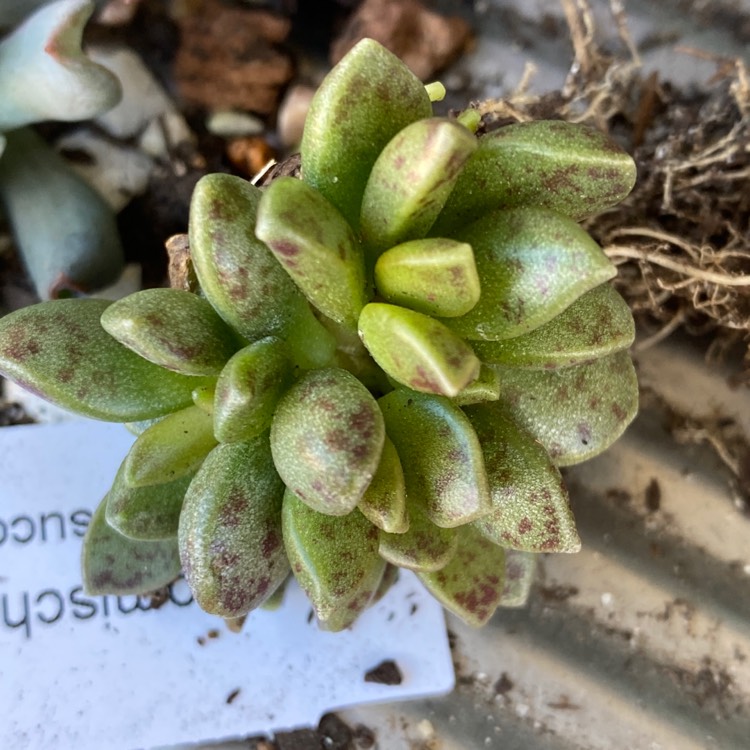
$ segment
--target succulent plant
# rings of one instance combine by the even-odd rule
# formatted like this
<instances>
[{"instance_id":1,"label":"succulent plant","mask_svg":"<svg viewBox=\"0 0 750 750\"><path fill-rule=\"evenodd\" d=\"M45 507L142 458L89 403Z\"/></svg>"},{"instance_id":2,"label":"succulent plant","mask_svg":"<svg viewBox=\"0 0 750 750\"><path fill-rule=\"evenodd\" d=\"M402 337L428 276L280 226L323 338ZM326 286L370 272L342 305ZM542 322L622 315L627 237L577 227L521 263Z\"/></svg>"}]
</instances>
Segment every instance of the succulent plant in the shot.
<instances>
[{"instance_id":1,"label":"succulent plant","mask_svg":"<svg viewBox=\"0 0 750 750\"><path fill-rule=\"evenodd\" d=\"M363 40L331 71L314 98L301 147L302 178L279 177L262 189L232 175L209 175L197 183L188 235L196 288L143 290L113 303L88 299L51 301L13 313L0 321L0 366L6 375L71 410L99 419L127 422L138 436L93 520L84 544L83 577L91 593L143 592L167 583L181 570L201 607L225 618L238 618L268 600L292 573L309 597L323 627L345 629L391 585L396 567L412 569L442 605L474 625L485 623L499 605L517 606L526 599L538 553L576 551L581 546L559 469L598 454L622 433L637 409L637 382L627 349L633 338L633 320L622 298L607 283L616 269L576 221L614 204L627 194L636 178L632 159L596 131L561 122L518 123L476 138L470 113L455 119L433 116L429 93L401 62L372 40Z\"/></svg>"},{"instance_id":2,"label":"succulent plant","mask_svg":"<svg viewBox=\"0 0 750 750\"><path fill-rule=\"evenodd\" d=\"M83 29L95 6L93 0L58 0L36 8L41 2L12 2L0 9L0 25L17 18L26 9L35 11L0 41L0 201L12 227L18 249L38 295L44 299L93 290L114 282L122 271L124 260L113 211L99 194L77 175L65 161L38 136L25 126L45 120L75 121L90 118L114 106L120 98L120 84L113 74L87 57L80 46Z\"/></svg>"}]
</instances>

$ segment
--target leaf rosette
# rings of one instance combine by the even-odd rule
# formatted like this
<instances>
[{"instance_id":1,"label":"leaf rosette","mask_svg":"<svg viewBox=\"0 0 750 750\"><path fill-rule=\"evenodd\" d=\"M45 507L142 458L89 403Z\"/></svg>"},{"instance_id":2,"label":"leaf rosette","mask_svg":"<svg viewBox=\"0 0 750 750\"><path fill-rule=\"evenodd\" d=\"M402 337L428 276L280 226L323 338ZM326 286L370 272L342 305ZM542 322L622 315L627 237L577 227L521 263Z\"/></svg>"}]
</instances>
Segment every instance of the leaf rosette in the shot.
<instances>
[{"instance_id":1,"label":"leaf rosette","mask_svg":"<svg viewBox=\"0 0 750 750\"><path fill-rule=\"evenodd\" d=\"M80 299L43 303L0 320L0 365L6 375L61 405L95 418L127 422L137 436L84 544L84 575L91 588L132 591L135 581L161 581L175 574L174 548L197 601L207 610L233 620L276 598L290 572L308 595L323 627L345 629L395 581L394 568L413 569L442 605L473 625L486 623L498 606L521 606L529 592L538 553L578 551L580 543L559 468L603 452L624 430L637 411L637 384L628 352L635 331L628 307L607 282L616 274L613 265L577 221L626 197L635 179L634 161L600 133L567 123L530 122L477 136L458 119L433 117L428 92L401 62L374 41L364 40L326 77L313 102L302 143L300 179L282 176L261 189L230 175L208 175L197 184L191 206L189 245L199 290L144 290L113 304Z\"/></svg>"}]
</instances>

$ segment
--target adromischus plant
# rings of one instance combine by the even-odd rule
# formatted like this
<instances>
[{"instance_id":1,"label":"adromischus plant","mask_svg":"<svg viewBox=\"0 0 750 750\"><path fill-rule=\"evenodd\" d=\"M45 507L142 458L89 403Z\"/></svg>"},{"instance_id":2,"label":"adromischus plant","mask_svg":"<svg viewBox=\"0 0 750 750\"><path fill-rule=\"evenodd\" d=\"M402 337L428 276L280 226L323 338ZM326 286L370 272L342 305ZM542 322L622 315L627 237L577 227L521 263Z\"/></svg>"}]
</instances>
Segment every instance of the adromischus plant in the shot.
<instances>
[{"instance_id":1,"label":"adromischus plant","mask_svg":"<svg viewBox=\"0 0 750 750\"><path fill-rule=\"evenodd\" d=\"M0 40L0 201L12 227L18 249L39 296L44 299L100 288L116 280L122 270L124 260L113 211L99 194L77 175L47 143L26 126L46 120L76 121L91 118L109 109L120 100L120 84L113 74L87 57L80 46L83 29L94 8L93 0L57 0L43 5L36 0L9 3L0 8L0 27L16 19L26 7L34 11L17 27Z\"/></svg>"},{"instance_id":2,"label":"adromischus plant","mask_svg":"<svg viewBox=\"0 0 750 750\"><path fill-rule=\"evenodd\" d=\"M280 177L263 190L231 175L210 175L197 184L191 208L189 242L198 288L142 290L113 304L97 300L60 300L21 310L0 321L0 366L8 376L59 404L94 418L126 422L139 435L92 520L83 550L83 577L90 593L142 593L172 581L182 570L201 607L226 618L238 618L267 601L291 573L305 590L324 628L345 629L393 582L396 567L411 568L444 606L475 626L486 622L498 606L524 602L538 552L577 552L580 544L559 469L604 451L637 412L637 383L627 349L633 338L633 320L625 303L607 283L616 269L576 221L622 200L635 182L633 160L596 131L556 121L511 125L477 138L469 128L471 113L456 119L433 117L428 92L400 61L372 40L362 41L333 69L314 98L302 142L302 178Z\"/></svg>"}]
</instances>

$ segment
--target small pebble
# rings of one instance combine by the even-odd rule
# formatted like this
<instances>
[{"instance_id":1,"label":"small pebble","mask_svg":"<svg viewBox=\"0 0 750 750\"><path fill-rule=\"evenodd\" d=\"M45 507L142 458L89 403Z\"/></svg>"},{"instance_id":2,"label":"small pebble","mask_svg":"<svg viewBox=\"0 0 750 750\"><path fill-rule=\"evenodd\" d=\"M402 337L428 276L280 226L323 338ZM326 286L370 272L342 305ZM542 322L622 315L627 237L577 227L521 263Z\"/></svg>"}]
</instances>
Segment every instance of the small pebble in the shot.
<instances>
[{"instance_id":1,"label":"small pebble","mask_svg":"<svg viewBox=\"0 0 750 750\"><path fill-rule=\"evenodd\" d=\"M219 137L228 138L255 136L263 133L265 126L261 119L248 113L228 110L213 111L206 120L206 127L209 132Z\"/></svg>"}]
</instances>

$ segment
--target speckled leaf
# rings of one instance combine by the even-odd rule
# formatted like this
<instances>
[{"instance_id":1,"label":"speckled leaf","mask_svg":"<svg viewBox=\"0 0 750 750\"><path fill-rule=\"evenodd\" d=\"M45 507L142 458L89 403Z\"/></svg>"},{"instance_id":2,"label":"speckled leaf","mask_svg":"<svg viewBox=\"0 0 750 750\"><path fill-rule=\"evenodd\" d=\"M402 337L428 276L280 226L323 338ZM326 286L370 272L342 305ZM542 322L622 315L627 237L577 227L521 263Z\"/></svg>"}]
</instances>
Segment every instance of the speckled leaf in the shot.
<instances>
[{"instance_id":1,"label":"speckled leaf","mask_svg":"<svg viewBox=\"0 0 750 750\"><path fill-rule=\"evenodd\" d=\"M493 367L483 364L480 369L479 376L452 399L454 403L460 406L490 401L495 401L499 399L501 386L498 373Z\"/></svg>"},{"instance_id":2,"label":"speckled leaf","mask_svg":"<svg viewBox=\"0 0 750 750\"><path fill-rule=\"evenodd\" d=\"M497 403L468 407L465 411L471 422L482 446L492 504L492 510L472 524L488 540L505 547L530 552L576 552L580 550L580 541L568 500L568 494L559 471L553 464L543 446L510 418L506 406Z\"/></svg>"},{"instance_id":3,"label":"speckled leaf","mask_svg":"<svg viewBox=\"0 0 750 750\"><path fill-rule=\"evenodd\" d=\"M124 463L124 479L131 487L141 487L173 481L196 471L204 459L217 443L213 433L213 422L212 417L196 406L190 406L166 417L144 431L133 444Z\"/></svg>"},{"instance_id":4,"label":"speckled leaf","mask_svg":"<svg viewBox=\"0 0 750 750\"><path fill-rule=\"evenodd\" d=\"M477 140L471 132L455 120L444 118L427 118L412 123L397 133L385 147L375 162L365 188L361 207L360 224L363 240L369 251L374 254L400 243L422 237L427 233L443 207L464 164L477 147Z\"/></svg>"},{"instance_id":5,"label":"speckled leaf","mask_svg":"<svg viewBox=\"0 0 750 750\"><path fill-rule=\"evenodd\" d=\"M441 604L468 624L477 627L485 624L496 610L502 599L504 588L505 553L503 548L491 543L469 527L464 527L456 531L459 539L457 550L451 561L438 572L416 573L426 587Z\"/></svg>"},{"instance_id":6,"label":"speckled leaf","mask_svg":"<svg viewBox=\"0 0 750 750\"><path fill-rule=\"evenodd\" d=\"M563 466L579 463L602 452L618 438L635 416L638 408L638 386L634 367L627 352L620 352L593 362L555 371L527 370L495 365L501 380L501 401L507 404L514 419L544 445L556 465Z\"/></svg>"},{"instance_id":7,"label":"speckled leaf","mask_svg":"<svg viewBox=\"0 0 750 750\"><path fill-rule=\"evenodd\" d=\"M398 306L380 303L370 303L363 308L358 324L360 337L375 361L394 380L416 391L451 396L455 396L479 375L480 362L468 344L439 321L420 313Z\"/></svg>"},{"instance_id":8,"label":"speckled leaf","mask_svg":"<svg viewBox=\"0 0 750 750\"><path fill-rule=\"evenodd\" d=\"M290 364L284 345L279 339L267 337L251 344L238 352L228 361L217 382L214 401L214 430L216 438L221 442L234 442L248 440L270 427L274 410L281 396L290 383Z\"/></svg>"},{"instance_id":9,"label":"speckled leaf","mask_svg":"<svg viewBox=\"0 0 750 750\"><path fill-rule=\"evenodd\" d=\"M404 306L425 314L450 317L464 315L472 309L480 298L480 283L471 246L449 239L435 238L409 241L386 250L377 260L374 271L377 290L387 302Z\"/></svg>"},{"instance_id":10,"label":"speckled leaf","mask_svg":"<svg viewBox=\"0 0 750 750\"><path fill-rule=\"evenodd\" d=\"M82 574L84 589L88 595L126 595L147 593L169 584L178 577L181 569L176 538L159 541L141 541L130 539L120 534L107 524L105 517L107 502L106 496L91 518L83 543L82 554Z\"/></svg>"},{"instance_id":11,"label":"speckled leaf","mask_svg":"<svg viewBox=\"0 0 750 750\"><path fill-rule=\"evenodd\" d=\"M330 318L351 328L355 328L359 313L365 303L365 277L363 252L349 225L334 206L317 191L302 181L291 177L279 177L264 190L258 209L256 236L267 244L281 265L312 304Z\"/></svg>"},{"instance_id":12,"label":"speckled leaf","mask_svg":"<svg viewBox=\"0 0 750 750\"><path fill-rule=\"evenodd\" d=\"M505 549L505 578L500 607L509 608L524 607L527 602L536 576L537 564L539 556L533 553Z\"/></svg>"},{"instance_id":13,"label":"speckled leaf","mask_svg":"<svg viewBox=\"0 0 750 750\"><path fill-rule=\"evenodd\" d=\"M186 495L179 526L179 549L185 576L198 603L205 611L225 617L238 617L261 605L285 580L289 571L282 538L281 515L283 485L274 468L270 452L267 432L250 441L220 445L212 451L191 483Z\"/></svg>"},{"instance_id":14,"label":"speckled leaf","mask_svg":"<svg viewBox=\"0 0 750 750\"><path fill-rule=\"evenodd\" d=\"M433 229L434 236L453 235L451 230L470 223L493 209L526 206L536 206L553 210L569 216L577 221L600 212L624 199L635 184L636 170L633 159L604 134L590 127L559 121L537 121L503 127L481 137L478 148L469 160Z\"/></svg>"},{"instance_id":15,"label":"speckled leaf","mask_svg":"<svg viewBox=\"0 0 750 750\"><path fill-rule=\"evenodd\" d=\"M416 571L434 571L443 568L453 556L457 548L457 538L455 529L439 527L432 523L423 510L415 502L407 502L409 526L405 533L396 534L379 531L379 554L391 564Z\"/></svg>"},{"instance_id":16,"label":"speckled leaf","mask_svg":"<svg viewBox=\"0 0 750 750\"><path fill-rule=\"evenodd\" d=\"M390 564L386 564L384 572L380 582L367 607L372 607L380 601L399 580L399 568Z\"/></svg>"},{"instance_id":17,"label":"speckled leaf","mask_svg":"<svg viewBox=\"0 0 750 750\"><path fill-rule=\"evenodd\" d=\"M387 564L378 554L378 530L357 509L345 516L335 517L317 512L309 507L288 489L284 498L282 517L284 544L294 576L309 598L322 625L329 631L340 631L350 626L367 606L378 588Z\"/></svg>"},{"instance_id":18,"label":"speckled leaf","mask_svg":"<svg viewBox=\"0 0 750 750\"><path fill-rule=\"evenodd\" d=\"M344 515L350 512L359 502L377 470L385 438L385 428L378 404L369 392L355 377L345 370L332 368L307 372L282 398L277 408L271 430L271 446L276 467L285 484L301 499L317 511L333 515Z\"/></svg>"},{"instance_id":19,"label":"speckled leaf","mask_svg":"<svg viewBox=\"0 0 750 750\"><path fill-rule=\"evenodd\" d=\"M405 482L400 459L392 442L386 437L384 443L379 465L371 481L358 505L359 509L367 519L377 527L393 534L400 534L408 530L409 522L406 510Z\"/></svg>"},{"instance_id":20,"label":"speckled leaf","mask_svg":"<svg viewBox=\"0 0 750 750\"><path fill-rule=\"evenodd\" d=\"M159 540L177 537L179 518L185 493L192 478L192 474L180 478L172 482L141 487L132 487L125 480L124 462L119 469L108 495L106 514L107 523L120 533L132 539L147 540Z\"/></svg>"},{"instance_id":21,"label":"speckled leaf","mask_svg":"<svg viewBox=\"0 0 750 750\"><path fill-rule=\"evenodd\" d=\"M337 207L354 228L358 222L363 191L372 167L383 148L406 125L432 114L432 106L425 88L416 76L394 55L372 39L364 38L327 75L314 97L306 119L301 148L303 179L318 190Z\"/></svg>"},{"instance_id":22,"label":"speckled leaf","mask_svg":"<svg viewBox=\"0 0 750 750\"><path fill-rule=\"evenodd\" d=\"M129 422L153 418L191 404L191 390L204 383L205 379L181 375L166 370L145 360L120 344L101 328L100 316L111 302L92 299L68 299L46 302L20 309L0 319L0 373L27 389L60 406L83 415L103 420Z\"/></svg>"},{"instance_id":23,"label":"speckled leaf","mask_svg":"<svg viewBox=\"0 0 750 750\"><path fill-rule=\"evenodd\" d=\"M617 270L589 235L572 220L544 209L524 208L491 213L459 232L455 238L469 243L473 249L483 293L477 305L463 317L443 319L451 329L470 339L498 340L522 335L553 319L583 294L613 277Z\"/></svg>"},{"instance_id":24,"label":"speckled leaf","mask_svg":"<svg viewBox=\"0 0 750 750\"><path fill-rule=\"evenodd\" d=\"M378 401L384 417L388 436L392 440L401 459L404 473L408 502L423 507L431 521L440 527L449 528L468 523L490 511L490 499L481 447L473 428L463 411L446 398L422 394L402 389L391 392Z\"/></svg>"},{"instance_id":25,"label":"speckled leaf","mask_svg":"<svg viewBox=\"0 0 750 750\"><path fill-rule=\"evenodd\" d=\"M184 290L160 288L139 291L115 302L106 309L100 319L104 329L121 343L146 359L165 368L188 375L218 375L225 362L238 348L237 337L205 299Z\"/></svg>"},{"instance_id":26,"label":"speckled leaf","mask_svg":"<svg viewBox=\"0 0 750 750\"><path fill-rule=\"evenodd\" d=\"M191 256L203 293L222 318L246 338L251 339L282 332L296 313L300 300L296 287L269 250L255 235L254 230L261 191L240 177L217 173L201 177L194 190L190 208L189 236Z\"/></svg>"},{"instance_id":27,"label":"speckled leaf","mask_svg":"<svg viewBox=\"0 0 750 750\"><path fill-rule=\"evenodd\" d=\"M595 359L629 347L634 340L635 332L633 317L625 300L608 284L602 284L583 295L553 320L522 336L497 342L477 341L473 343L474 352L485 362L540 369L551 369L570 366Z\"/></svg>"}]
</instances>

